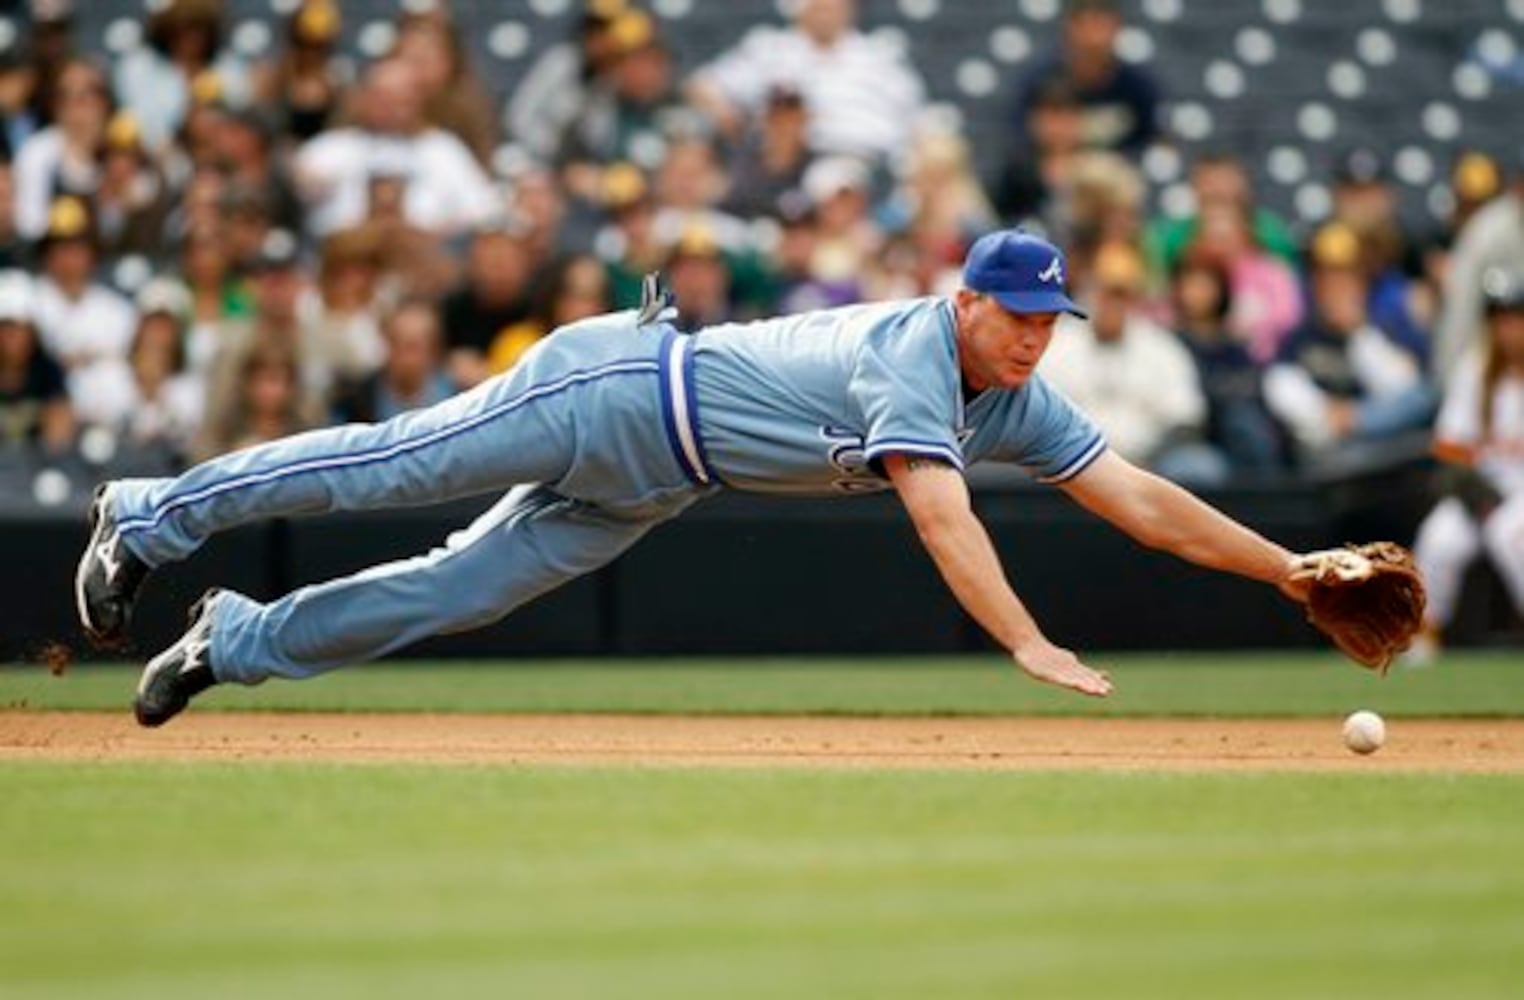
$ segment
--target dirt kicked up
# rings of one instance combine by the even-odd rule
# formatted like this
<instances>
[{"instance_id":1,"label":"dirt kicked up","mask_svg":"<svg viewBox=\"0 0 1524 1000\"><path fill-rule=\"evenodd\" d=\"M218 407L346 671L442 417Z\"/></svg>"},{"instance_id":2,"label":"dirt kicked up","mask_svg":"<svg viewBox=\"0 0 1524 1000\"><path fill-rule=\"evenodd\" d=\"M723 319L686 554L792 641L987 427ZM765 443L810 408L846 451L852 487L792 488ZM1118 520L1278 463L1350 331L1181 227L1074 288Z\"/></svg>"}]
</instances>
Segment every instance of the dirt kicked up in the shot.
<instances>
[{"instance_id":1,"label":"dirt kicked up","mask_svg":"<svg viewBox=\"0 0 1524 1000\"><path fill-rule=\"evenodd\" d=\"M126 713L0 711L0 759L92 760L307 761L511 765L859 768L1153 770L1524 772L1524 720L1389 720L1387 746L1369 757L1356 756L1342 746L1339 719L1232 719L870 718L781 716L349 714L201 712L188 714L157 731L141 730Z\"/></svg>"}]
</instances>

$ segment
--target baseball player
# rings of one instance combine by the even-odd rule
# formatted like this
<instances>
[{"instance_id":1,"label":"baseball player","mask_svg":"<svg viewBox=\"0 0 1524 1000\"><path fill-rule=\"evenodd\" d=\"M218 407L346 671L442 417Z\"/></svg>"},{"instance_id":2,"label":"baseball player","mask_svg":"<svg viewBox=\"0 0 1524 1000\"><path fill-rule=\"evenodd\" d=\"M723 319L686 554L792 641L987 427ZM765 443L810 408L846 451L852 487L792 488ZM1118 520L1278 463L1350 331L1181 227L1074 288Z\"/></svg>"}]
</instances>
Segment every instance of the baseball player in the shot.
<instances>
[{"instance_id":1,"label":"baseball player","mask_svg":"<svg viewBox=\"0 0 1524 1000\"><path fill-rule=\"evenodd\" d=\"M1440 485L1445 496L1421 524L1415 544L1415 556L1428 583L1429 597L1426 634L1413 648L1413 662L1422 663L1437 654L1440 635L1453 618L1465 570L1485 550L1502 576L1516 607L1524 612L1524 277L1493 269L1482 276L1486 340L1457 367L1449 382L1436 428L1435 452L1441 460Z\"/></svg>"},{"instance_id":2,"label":"baseball player","mask_svg":"<svg viewBox=\"0 0 1524 1000\"><path fill-rule=\"evenodd\" d=\"M91 508L91 535L75 577L78 612L90 637L107 644L123 639L135 596L149 572L187 557L214 533L261 518L434 502L506 488L498 503L433 552L300 589L266 605L230 590L210 590L195 604L186 634L146 664L134 702L139 723L160 726L209 685L304 677L376 657L426 636L484 625L556 586L608 563L655 526L723 488L803 496L896 490L943 578L961 604L1032 677L1098 697L1111 692L1111 680L1047 639L1008 583L988 536L972 511L963 469L981 459L1018 463L1135 538L1197 563L1273 584L1294 599L1306 598L1291 553L1111 452L1095 426L1034 372L1062 312L1084 316L1066 294L1064 256L1048 242L1018 230L993 232L973 244L955 294L813 312L679 335L666 320L671 308L649 280L646 307L568 324L535 346L513 369L443 403L378 424L326 428L218 457L173 478L120 480L102 486Z\"/></svg>"}]
</instances>

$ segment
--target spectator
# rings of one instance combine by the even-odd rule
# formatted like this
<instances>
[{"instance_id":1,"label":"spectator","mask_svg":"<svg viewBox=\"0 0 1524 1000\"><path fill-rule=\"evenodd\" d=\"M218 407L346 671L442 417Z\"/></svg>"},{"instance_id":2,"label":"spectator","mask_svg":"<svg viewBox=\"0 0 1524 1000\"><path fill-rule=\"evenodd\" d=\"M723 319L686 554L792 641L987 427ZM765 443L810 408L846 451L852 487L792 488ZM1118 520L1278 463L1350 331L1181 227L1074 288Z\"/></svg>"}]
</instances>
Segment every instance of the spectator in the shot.
<instances>
[{"instance_id":1,"label":"spectator","mask_svg":"<svg viewBox=\"0 0 1524 1000\"><path fill-rule=\"evenodd\" d=\"M732 306L732 276L731 267L714 235L700 223L694 223L687 228L672 249L666 265L666 274L677 311L674 323L680 330L694 330L736 319Z\"/></svg>"},{"instance_id":2,"label":"spectator","mask_svg":"<svg viewBox=\"0 0 1524 1000\"><path fill-rule=\"evenodd\" d=\"M179 469L189 457L201 420L205 389L200 379L186 370L184 341L190 306L189 292L175 280L160 278L146 283L137 296L138 321L127 360L109 366L76 409L81 423L111 431L118 443L117 472L127 465L142 472Z\"/></svg>"},{"instance_id":3,"label":"spectator","mask_svg":"<svg viewBox=\"0 0 1524 1000\"><path fill-rule=\"evenodd\" d=\"M353 74L348 62L337 55L336 47L342 27L341 11L335 0L302 0L287 20L285 49L273 63L260 67L254 77L254 88L259 104L279 114L284 134L300 142L312 139L332 124Z\"/></svg>"},{"instance_id":4,"label":"spectator","mask_svg":"<svg viewBox=\"0 0 1524 1000\"><path fill-rule=\"evenodd\" d=\"M1116 38L1122 26L1122 17L1113 0L1068 0L1063 25L1062 48L1042 61L1022 85L1016 104L1015 126L1027 149L1034 145L1034 137L1026 131L1033 105L1050 81L1060 78L1072 88L1082 108L1082 134L1085 147L1115 151L1136 158L1157 134L1158 87L1151 75L1142 68L1124 63L1116 55Z\"/></svg>"},{"instance_id":5,"label":"spectator","mask_svg":"<svg viewBox=\"0 0 1524 1000\"><path fill-rule=\"evenodd\" d=\"M489 368L495 374L513 366L528 349L558 327L607 312L609 308L609 285L607 273L601 261L590 254L571 255L556 262L538 288L530 315L524 320L505 329L493 340L488 357Z\"/></svg>"},{"instance_id":6,"label":"spectator","mask_svg":"<svg viewBox=\"0 0 1524 1000\"><path fill-rule=\"evenodd\" d=\"M1256 362L1263 364L1275 357L1285 339L1302 320L1304 310L1296 275L1290 266L1256 242L1249 218L1242 209L1224 201L1214 201L1204 206L1199 214L1197 231L1189 252L1211 259L1230 274L1233 306L1229 321L1235 335L1245 343Z\"/></svg>"},{"instance_id":7,"label":"spectator","mask_svg":"<svg viewBox=\"0 0 1524 1000\"><path fill-rule=\"evenodd\" d=\"M338 387L360 380L370 372L365 354L333 332L321 327L300 309L307 289L293 234L277 229L269 234L253 265L255 312L248 320L231 320L221 325L218 347L207 382L206 431L198 454L209 455L239 439L237 429L248 415L242 410L250 401L243 392L248 386L250 357L266 349L278 350L292 359L298 377L295 404L305 425L319 426ZM274 395L276 367L267 365L257 373L265 390ZM273 419L275 409L262 410L266 419Z\"/></svg>"},{"instance_id":8,"label":"spectator","mask_svg":"<svg viewBox=\"0 0 1524 1000\"><path fill-rule=\"evenodd\" d=\"M56 196L73 195L88 199L93 197L100 180L99 162L112 102L103 73L91 62L73 58L62 67L55 94L55 123L32 135L18 151L15 168L17 230L26 240L40 239L48 224L50 206Z\"/></svg>"},{"instance_id":9,"label":"spectator","mask_svg":"<svg viewBox=\"0 0 1524 1000\"><path fill-rule=\"evenodd\" d=\"M669 120L680 107L673 85L671 58L650 15L629 9L617 17L607 30L614 50L604 83L589 90L587 98L568 128L557 156L568 191L590 201L595 191L601 166L624 159L652 161L651 151L663 148Z\"/></svg>"},{"instance_id":10,"label":"spectator","mask_svg":"<svg viewBox=\"0 0 1524 1000\"><path fill-rule=\"evenodd\" d=\"M260 193L269 223L278 228L296 230L300 224L300 205L290 176L279 156L276 144L278 125L266 109L259 107L227 108L218 118L215 127L215 162L230 184Z\"/></svg>"},{"instance_id":11,"label":"spectator","mask_svg":"<svg viewBox=\"0 0 1524 1000\"><path fill-rule=\"evenodd\" d=\"M1276 213L1256 202L1248 173L1241 159L1232 153L1215 152L1199 155L1190 166L1190 177L1193 211L1181 217L1159 219L1150 224L1145 238L1152 264L1162 276L1172 273L1182 257L1198 238L1202 215L1218 205L1232 208L1246 216L1254 244L1293 267L1298 265L1297 241L1290 228Z\"/></svg>"},{"instance_id":12,"label":"spectator","mask_svg":"<svg viewBox=\"0 0 1524 1000\"><path fill-rule=\"evenodd\" d=\"M600 200L611 222L594 237L595 253L604 261L609 278L611 306L616 309L638 307L641 299L641 283L645 274L659 269L665 261L667 248L657 236L655 207L645 175L632 163L611 164L603 173Z\"/></svg>"},{"instance_id":13,"label":"spectator","mask_svg":"<svg viewBox=\"0 0 1524 1000\"><path fill-rule=\"evenodd\" d=\"M998 220L972 170L968 144L960 135L947 132L925 132L918 136L912 148L901 192L908 218L909 236L918 253L939 268L958 274L967 248L978 235L996 228Z\"/></svg>"},{"instance_id":14,"label":"spectator","mask_svg":"<svg viewBox=\"0 0 1524 1000\"><path fill-rule=\"evenodd\" d=\"M1243 343L1234 337L1226 322L1231 312L1231 291L1228 273L1210 260L1186 258L1177 267L1171 286L1173 326L1192 355L1207 405L1206 441L1220 456L1224 472L1230 475L1274 472L1284 466L1281 434L1266 406L1263 389L1264 369L1253 360Z\"/></svg>"},{"instance_id":15,"label":"spectator","mask_svg":"<svg viewBox=\"0 0 1524 1000\"><path fill-rule=\"evenodd\" d=\"M701 130L680 129L669 135L667 149L654 179L654 193L658 208L655 223L657 235L668 246L676 242L688 225L701 224L707 227L723 248L732 253L739 253L747 248L752 238L751 230L743 221L719 208L727 195L728 183L713 136Z\"/></svg>"},{"instance_id":16,"label":"spectator","mask_svg":"<svg viewBox=\"0 0 1524 1000\"><path fill-rule=\"evenodd\" d=\"M1450 256L1439 323L1435 331L1433 355L1434 368L1442 384L1447 384L1464 357L1477 343L1483 313L1481 276L1490 269L1511 270L1524 258L1524 157L1515 163L1511 179L1503 191L1477 211L1459 232Z\"/></svg>"},{"instance_id":17,"label":"spectator","mask_svg":"<svg viewBox=\"0 0 1524 1000\"><path fill-rule=\"evenodd\" d=\"M812 155L808 137L809 118L802 93L792 85L782 84L772 87L759 122L734 145L730 158L730 188L723 205L724 210L740 218L753 219L771 214L783 193L799 187Z\"/></svg>"},{"instance_id":18,"label":"spectator","mask_svg":"<svg viewBox=\"0 0 1524 1000\"><path fill-rule=\"evenodd\" d=\"M815 209L803 191L790 191L780 198L777 210L780 232L772 263L775 270L777 309L778 314L790 314L845 305L860 301L864 294L857 275L845 275L833 280L820 279L812 271L819 239Z\"/></svg>"},{"instance_id":19,"label":"spectator","mask_svg":"<svg viewBox=\"0 0 1524 1000\"><path fill-rule=\"evenodd\" d=\"M815 161L805 174L803 187L813 209L815 241L810 267L811 277L837 286L850 281L857 285L861 296L861 277L868 271L871 261L882 248L884 239L871 214L869 196L870 178L867 168L859 161L846 157L828 157Z\"/></svg>"},{"instance_id":20,"label":"spectator","mask_svg":"<svg viewBox=\"0 0 1524 1000\"><path fill-rule=\"evenodd\" d=\"M1054 208L1063 202L1074 164L1085 152L1083 107L1072 84L1063 77L1055 76L1045 80L1030 94L1022 123L1024 139L1012 144L994 188L996 206L1002 218L1010 223L1039 227L1049 233L1061 233L1064 228Z\"/></svg>"},{"instance_id":21,"label":"spectator","mask_svg":"<svg viewBox=\"0 0 1524 1000\"><path fill-rule=\"evenodd\" d=\"M792 86L804 95L810 118L810 146L821 153L854 156L878 166L893 160L907 147L924 102L924 87L917 73L891 44L865 35L856 28L856 0L800 0L791 28L756 27L736 46L696 72L688 84L688 99L711 114L730 138L743 134L748 118L760 111L768 94L777 86Z\"/></svg>"},{"instance_id":22,"label":"spectator","mask_svg":"<svg viewBox=\"0 0 1524 1000\"><path fill-rule=\"evenodd\" d=\"M321 422L310 413L301 385L299 360L293 347L285 342L253 343L249 352L240 356L233 374L234 393L227 408L210 416L202 437L201 454L208 457L282 437L318 426Z\"/></svg>"},{"instance_id":23,"label":"spectator","mask_svg":"<svg viewBox=\"0 0 1524 1000\"><path fill-rule=\"evenodd\" d=\"M100 182L94 200L102 254L108 260L134 255L159 263L164 250L166 229L173 207L174 194L142 145L140 129L130 112L118 111L107 125L102 158Z\"/></svg>"},{"instance_id":24,"label":"spectator","mask_svg":"<svg viewBox=\"0 0 1524 1000\"><path fill-rule=\"evenodd\" d=\"M486 356L498 334L529 317L531 284L537 265L528 244L529 230L519 219L499 217L478 229L469 245L465 283L446 298L442 306L451 377L460 388L471 388L491 374Z\"/></svg>"},{"instance_id":25,"label":"spectator","mask_svg":"<svg viewBox=\"0 0 1524 1000\"><path fill-rule=\"evenodd\" d=\"M591 91L604 80L615 57L615 45L607 29L627 8L626 0L586 0L574 39L552 45L543 51L520 81L508 103L506 114L511 139L540 161L549 162L561 148L566 131L590 97Z\"/></svg>"},{"instance_id":26,"label":"spectator","mask_svg":"<svg viewBox=\"0 0 1524 1000\"><path fill-rule=\"evenodd\" d=\"M1347 226L1360 241L1362 266L1368 279L1369 291L1368 312L1372 322L1386 332L1389 337L1423 360L1429 358L1429 336L1413 313L1410 275L1419 276L1422 264L1416 256L1409 254L1409 242L1398 215L1396 194L1379 156L1372 150L1357 148L1345 152L1336 166L1332 190L1333 211L1329 221Z\"/></svg>"},{"instance_id":27,"label":"spectator","mask_svg":"<svg viewBox=\"0 0 1524 1000\"><path fill-rule=\"evenodd\" d=\"M1465 570L1485 549L1500 573L1519 612L1524 613L1524 441L1524 277L1517 272L1492 271L1483 276L1484 334L1480 347L1461 362L1448 385L1435 432L1435 453L1442 463L1440 481L1441 500L1420 526L1414 551L1428 586L1427 635L1414 645L1415 660L1431 658L1456 611Z\"/></svg>"},{"instance_id":28,"label":"spectator","mask_svg":"<svg viewBox=\"0 0 1524 1000\"><path fill-rule=\"evenodd\" d=\"M191 233L182 247L180 269L189 290L191 300L187 347L187 364L192 371L202 375L208 372L220 347L224 328L228 322L248 319L254 312L253 296L247 285L234 271L226 248L215 230L203 229Z\"/></svg>"},{"instance_id":29,"label":"spectator","mask_svg":"<svg viewBox=\"0 0 1524 1000\"><path fill-rule=\"evenodd\" d=\"M25 244L16 228L14 173L10 161L0 160L0 270L22 266L27 260Z\"/></svg>"},{"instance_id":30,"label":"spectator","mask_svg":"<svg viewBox=\"0 0 1524 1000\"><path fill-rule=\"evenodd\" d=\"M380 323L383 293L380 287L384 254L377 231L368 226L337 232L324 241L321 250L317 291L311 304L315 326L322 331L319 336L343 343L370 370L380 368L387 350Z\"/></svg>"},{"instance_id":31,"label":"spectator","mask_svg":"<svg viewBox=\"0 0 1524 1000\"><path fill-rule=\"evenodd\" d=\"M57 90L65 65L75 57L76 49L74 36L75 18L73 0L30 0L29 7L31 29L27 44L27 59L35 82L31 96L31 114L40 129L54 124L58 99Z\"/></svg>"},{"instance_id":32,"label":"spectator","mask_svg":"<svg viewBox=\"0 0 1524 1000\"><path fill-rule=\"evenodd\" d=\"M483 166L487 165L498 140L493 99L471 66L456 29L441 4L404 12L400 17L393 56L412 68L423 102L423 117L427 123L459 138Z\"/></svg>"},{"instance_id":33,"label":"spectator","mask_svg":"<svg viewBox=\"0 0 1524 1000\"><path fill-rule=\"evenodd\" d=\"M233 266L241 273L247 272L252 266L270 232L278 228L272 219L271 200L265 189L236 182L224 183L220 200L221 225L217 228L223 245Z\"/></svg>"},{"instance_id":34,"label":"spectator","mask_svg":"<svg viewBox=\"0 0 1524 1000\"><path fill-rule=\"evenodd\" d=\"M408 299L389 312L382 323L385 346L385 362L380 369L340 400L336 415L343 422L376 422L386 420L408 410L430 406L451 396L456 390L444 366L443 340L437 308L430 300Z\"/></svg>"},{"instance_id":35,"label":"spectator","mask_svg":"<svg viewBox=\"0 0 1524 1000\"><path fill-rule=\"evenodd\" d=\"M34 323L34 296L30 278L20 270L0 271L0 447L9 450L39 449L54 455L68 450L74 441L75 423L61 367L50 357L40 341Z\"/></svg>"},{"instance_id":36,"label":"spectator","mask_svg":"<svg viewBox=\"0 0 1524 1000\"><path fill-rule=\"evenodd\" d=\"M356 125L326 132L304 144L296 154L295 181L309 213L309 227L319 238L375 215L373 176L379 176L396 189L396 199L408 224L446 238L476 225L496 211L500 199L468 149L456 136L426 124L413 69L395 58L376 63L366 71Z\"/></svg>"},{"instance_id":37,"label":"spectator","mask_svg":"<svg viewBox=\"0 0 1524 1000\"><path fill-rule=\"evenodd\" d=\"M1129 245L1112 243L1101 247L1094 258L1090 322L1063 319L1042 364L1042 374L1094 419L1113 448L1126 459L1146 465L1167 476L1196 481L1218 481L1222 469L1200 446L1206 423L1206 404L1191 355L1174 335L1147 317L1141 305L1147 273L1140 253Z\"/></svg>"},{"instance_id":38,"label":"spectator","mask_svg":"<svg viewBox=\"0 0 1524 1000\"><path fill-rule=\"evenodd\" d=\"M1344 226L1332 226L1320 231L1312 250L1312 314L1284 345L1267 375L1266 392L1271 411L1290 430L1304 459L1325 464L1366 449L1360 447L1424 428L1433 414L1434 396L1417 357L1371 323L1367 308L1368 284L1361 265L1358 238Z\"/></svg>"},{"instance_id":39,"label":"spectator","mask_svg":"<svg viewBox=\"0 0 1524 1000\"><path fill-rule=\"evenodd\" d=\"M26 59L13 38L8 44L0 45L0 153L6 161L11 160L27 138L44 126L33 107L33 98L38 88L35 69Z\"/></svg>"},{"instance_id":40,"label":"spectator","mask_svg":"<svg viewBox=\"0 0 1524 1000\"><path fill-rule=\"evenodd\" d=\"M528 243L536 260L548 260L565 253L582 250L588 245L602 217L597 198L593 205L579 203L571 205L553 170L539 165L525 165L510 178L511 195L508 200L508 213L521 220L528 228Z\"/></svg>"},{"instance_id":41,"label":"spectator","mask_svg":"<svg viewBox=\"0 0 1524 1000\"><path fill-rule=\"evenodd\" d=\"M41 246L42 276L36 285L35 322L45 347L66 369L71 399L77 403L89 394L91 383L112 365L126 359L136 321L131 304L117 292L94 280L98 257L90 212L81 199L67 196L55 201Z\"/></svg>"},{"instance_id":42,"label":"spectator","mask_svg":"<svg viewBox=\"0 0 1524 1000\"><path fill-rule=\"evenodd\" d=\"M115 90L124 107L132 111L142 127L144 145L157 154L168 146L186 118L193 101L192 85L204 72L214 75L223 103L237 107L249 103L252 93L250 74L242 60L221 48L225 17L220 0L168 0L149 17L147 32L149 44L123 54L115 70Z\"/></svg>"}]
</instances>

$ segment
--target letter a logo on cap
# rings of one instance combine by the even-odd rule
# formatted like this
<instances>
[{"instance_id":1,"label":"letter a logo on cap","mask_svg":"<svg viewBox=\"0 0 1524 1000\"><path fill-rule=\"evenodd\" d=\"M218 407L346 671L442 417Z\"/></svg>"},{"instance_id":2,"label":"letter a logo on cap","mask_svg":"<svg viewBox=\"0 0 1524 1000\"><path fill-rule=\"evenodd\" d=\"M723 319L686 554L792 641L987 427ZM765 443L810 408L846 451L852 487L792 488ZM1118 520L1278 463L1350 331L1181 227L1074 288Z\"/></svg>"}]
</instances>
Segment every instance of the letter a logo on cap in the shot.
<instances>
[{"instance_id":1,"label":"letter a logo on cap","mask_svg":"<svg viewBox=\"0 0 1524 1000\"><path fill-rule=\"evenodd\" d=\"M1037 275L1038 280L1046 283L1055 282L1062 285L1064 280L1060 257L1055 256L1052 260L1048 267Z\"/></svg>"}]
</instances>

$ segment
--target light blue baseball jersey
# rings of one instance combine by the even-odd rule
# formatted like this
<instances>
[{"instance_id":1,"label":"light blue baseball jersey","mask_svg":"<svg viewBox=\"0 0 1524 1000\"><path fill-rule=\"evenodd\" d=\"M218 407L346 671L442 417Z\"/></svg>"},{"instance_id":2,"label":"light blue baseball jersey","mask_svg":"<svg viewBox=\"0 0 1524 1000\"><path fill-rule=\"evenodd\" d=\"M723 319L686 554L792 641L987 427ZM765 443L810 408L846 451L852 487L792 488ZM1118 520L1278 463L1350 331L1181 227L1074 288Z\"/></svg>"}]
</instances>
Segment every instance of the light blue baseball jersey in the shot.
<instances>
[{"instance_id":1,"label":"light blue baseball jersey","mask_svg":"<svg viewBox=\"0 0 1524 1000\"><path fill-rule=\"evenodd\" d=\"M1016 463L1046 482L1061 482L1078 474L1105 449L1102 434L1065 397L1036 374L1018 391L986 391L965 402L955 345L955 321L950 301L941 296L899 302L852 306L756 322L708 327L692 338L694 387L699 431L708 462L716 479L735 488L771 493L816 494L880 490L889 487L877 460L893 452L933 456L959 468L983 458Z\"/></svg>"}]
</instances>

